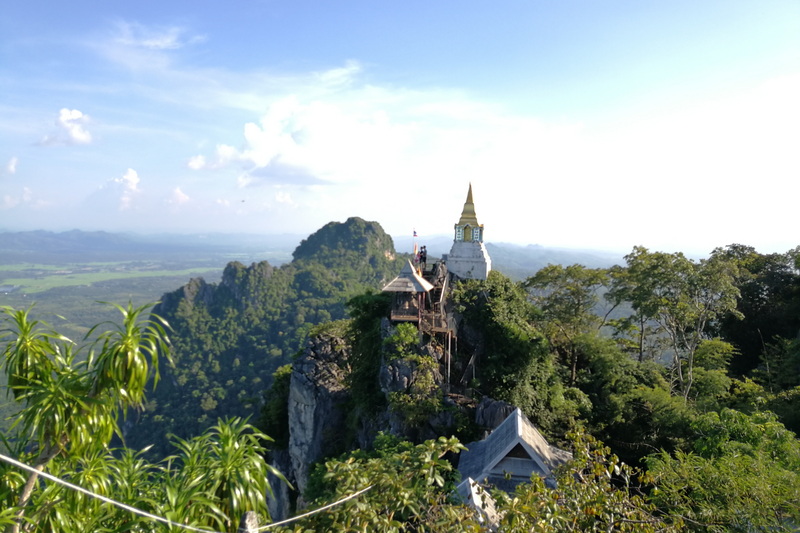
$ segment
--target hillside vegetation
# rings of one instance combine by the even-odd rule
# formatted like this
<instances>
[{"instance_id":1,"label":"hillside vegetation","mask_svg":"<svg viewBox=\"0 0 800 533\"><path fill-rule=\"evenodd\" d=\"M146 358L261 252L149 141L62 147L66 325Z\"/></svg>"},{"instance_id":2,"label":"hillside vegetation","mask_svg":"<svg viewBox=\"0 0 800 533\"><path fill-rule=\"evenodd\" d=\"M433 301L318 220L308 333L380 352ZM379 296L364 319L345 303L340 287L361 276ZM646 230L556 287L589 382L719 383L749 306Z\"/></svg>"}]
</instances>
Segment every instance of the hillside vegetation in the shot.
<instances>
[{"instance_id":1,"label":"hillside vegetation","mask_svg":"<svg viewBox=\"0 0 800 533\"><path fill-rule=\"evenodd\" d=\"M219 283L207 283L201 278L193 279L178 290L165 294L153 311L171 325L173 367L165 368L163 381L149 399L146 409L136 424L127 428L127 443L134 448L155 444L154 452L165 452L168 433L184 438L200 434L222 416L253 416L258 414L264 391L271 384L273 372L300 350L311 328L321 323L345 318L345 301L370 289L378 289L400 271L392 240L377 223L351 218L343 223L330 223L311 235L296 248L291 262L276 268L265 261L246 266L236 261L228 264Z\"/></svg>"},{"instance_id":2,"label":"hillside vegetation","mask_svg":"<svg viewBox=\"0 0 800 533\"><path fill-rule=\"evenodd\" d=\"M462 318L456 362L476 356L475 377L465 389L450 381L448 390L505 400L520 407L550 439L573 451L576 460L559 472L556 488L535 477L510 496L493 492L502 515L501 531L795 531L800 517L800 443L796 436L800 396L800 267L797 250L765 256L746 246L730 245L699 261L637 247L625 259L625 265L608 269L550 265L519 284L494 270L485 281L462 281L452 295ZM400 516L398 530L415 531L420 523L431 530L445 531L465 522L461 508L444 499L455 478L450 463L438 464L440 480L424 483L410 474L421 458L452 451L453 442L445 439L389 447L380 435L371 453L359 450L321 461L305 494L319 505L377 482L381 489L363 495L361 504L308 520L298 527L359 529L389 516ZM414 422L400 436L414 441L452 408L442 390L430 389L429 351L403 323L376 343L377 320L387 309L377 296L356 299L350 379L355 408L367 419L377 403L386 407L389 418ZM390 391L382 401L374 384L381 369L373 361L399 359L415 367L408 388L400 394ZM613 313L596 314L600 306L611 310L623 304L630 310L624 318L609 318ZM412 456L406 464L397 464L404 453ZM386 494L402 494L405 499L387 498ZM403 505L410 500L421 507Z\"/></svg>"},{"instance_id":3,"label":"hillside vegetation","mask_svg":"<svg viewBox=\"0 0 800 533\"><path fill-rule=\"evenodd\" d=\"M719 248L703 261L637 247L617 266L550 265L518 282L495 270L483 281L458 282L449 300L459 320L451 372L445 372L440 346L408 324L382 329L389 300L376 290L400 270L391 239L374 223L355 218L325 226L300 244L287 265L228 263L219 284L196 279L164 296L148 321L143 309L123 308L122 324L104 333L92 356L46 328L28 327L25 313L6 310L3 366L22 432L5 445L8 454L130 504L190 524L233 531L239 516L248 507L267 519L263 496L269 487L235 473L256 472L260 481L269 470L263 454L288 445L286 415L292 360L310 334L338 338L349 411L346 426L327 436L326 449L343 455L321 458L299 498L315 508L365 489L358 499L284 527L282 531L479 531L477 516L450 495L458 478L451 462L463 444L481 431L464 415L480 397L517 404L550 441L573 451L574 460L556 473L555 485L534 477L510 495L494 492L501 531L796 531L800 516L800 350L800 250L764 255L742 244ZM32 530L159 530L161 526L75 494L4 464L0 469L0 523L20 530L29 518ZM405 388L387 390L378 382L386 364L408 377ZM238 417L260 413L260 421L276 442ZM125 435L128 450L110 449L113 434ZM144 396L147 377L161 376L155 391ZM147 454L134 451L155 443ZM159 463L147 459L173 454ZM168 334L173 349L163 349Z\"/></svg>"}]
</instances>

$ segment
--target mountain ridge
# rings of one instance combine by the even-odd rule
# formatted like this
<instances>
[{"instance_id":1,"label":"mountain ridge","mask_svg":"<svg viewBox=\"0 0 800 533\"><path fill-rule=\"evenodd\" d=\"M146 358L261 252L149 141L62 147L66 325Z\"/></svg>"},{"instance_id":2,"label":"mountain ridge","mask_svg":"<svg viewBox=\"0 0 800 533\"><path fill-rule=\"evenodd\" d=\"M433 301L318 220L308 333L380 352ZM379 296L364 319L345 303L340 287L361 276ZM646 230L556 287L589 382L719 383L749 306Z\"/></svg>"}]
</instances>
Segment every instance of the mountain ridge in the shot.
<instances>
[{"instance_id":1,"label":"mountain ridge","mask_svg":"<svg viewBox=\"0 0 800 533\"><path fill-rule=\"evenodd\" d=\"M308 253L304 245L310 237L292 234L263 235L248 233L243 234L209 233L187 234L144 234L73 230L62 232L36 230L21 232L0 232L0 251L4 265L22 262L59 263L79 261L120 259L145 255L184 255L198 253L226 253L247 252L250 257L257 257L259 252L268 253L270 261L278 265L290 262L298 250L302 259ZM494 267L515 279L523 279L548 264L582 264L590 268L611 266L622 262L622 254L609 251L548 247L536 244L525 245L503 242L486 242ZM449 252L453 239L443 234L416 239L419 245L426 245L430 257L440 257ZM393 244L394 253L412 253L414 240L408 236L397 237L386 234ZM330 224L347 224L332 221Z\"/></svg>"},{"instance_id":2,"label":"mountain ridge","mask_svg":"<svg viewBox=\"0 0 800 533\"><path fill-rule=\"evenodd\" d=\"M247 266L235 261L227 264L220 283L208 283L197 277L176 290L165 294L153 311L172 326L174 368L164 364L163 377L137 427L127 427L126 441L137 448L156 443L157 452L163 452L169 433L184 438L200 433L219 417L255 415L265 389L271 384L273 372L301 349L311 330L317 325L346 318L345 302L355 295L378 290L399 271L400 263L396 258L392 240L377 223L354 217L343 223L330 223L308 237L297 247L292 261L276 268L263 260Z\"/></svg>"}]
</instances>

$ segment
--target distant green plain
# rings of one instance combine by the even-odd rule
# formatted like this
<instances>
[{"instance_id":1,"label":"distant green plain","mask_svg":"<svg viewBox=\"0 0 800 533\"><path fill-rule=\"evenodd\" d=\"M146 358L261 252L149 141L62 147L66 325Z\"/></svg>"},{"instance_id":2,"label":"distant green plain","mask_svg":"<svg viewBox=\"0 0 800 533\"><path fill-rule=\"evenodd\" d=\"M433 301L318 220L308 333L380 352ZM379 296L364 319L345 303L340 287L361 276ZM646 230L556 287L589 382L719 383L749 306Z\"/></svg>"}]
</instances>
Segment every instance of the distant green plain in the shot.
<instances>
[{"instance_id":1,"label":"distant green plain","mask_svg":"<svg viewBox=\"0 0 800 533\"><path fill-rule=\"evenodd\" d=\"M193 277L204 277L210 284L220 280L225 261L218 258L179 261L159 260L75 263L58 265L33 263L0 265L0 305L18 309L29 309L33 319L44 321L64 335L81 345L90 341L83 339L92 326L108 322L119 323L120 314L114 307L98 302L108 302L126 306L129 302L136 306L156 303L164 294L178 289ZM12 416L19 409L5 393L6 376L0 371L0 434L8 434ZM14 286L14 290L8 291L7 286Z\"/></svg>"},{"instance_id":2,"label":"distant green plain","mask_svg":"<svg viewBox=\"0 0 800 533\"><path fill-rule=\"evenodd\" d=\"M61 287L83 286L105 281L135 278L157 278L168 277L173 278L177 276L191 277L196 275L207 274L213 270L206 267L199 267L180 269L158 269L124 268L124 263L110 263L120 266L113 270L109 270L109 263L90 263L77 269L66 267L54 267L50 265L31 265L26 270L37 273L30 277L0 278L0 285L9 286L14 286L16 291L28 294L33 294ZM19 265L5 265L0 267L0 271L19 273Z\"/></svg>"}]
</instances>

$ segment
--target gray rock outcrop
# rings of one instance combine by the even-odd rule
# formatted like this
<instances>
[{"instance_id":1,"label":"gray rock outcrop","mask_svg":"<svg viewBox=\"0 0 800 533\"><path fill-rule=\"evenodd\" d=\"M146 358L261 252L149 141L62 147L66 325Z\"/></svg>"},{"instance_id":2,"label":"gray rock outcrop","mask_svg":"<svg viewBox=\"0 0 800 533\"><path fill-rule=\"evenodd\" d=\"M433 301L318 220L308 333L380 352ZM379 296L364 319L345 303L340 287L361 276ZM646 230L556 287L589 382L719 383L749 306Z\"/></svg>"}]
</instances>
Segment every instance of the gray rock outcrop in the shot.
<instances>
[{"instance_id":1,"label":"gray rock outcrop","mask_svg":"<svg viewBox=\"0 0 800 533\"><path fill-rule=\"evenodd\" d=\"M289 453L293 478L298 492L301 496L307 484L310 465L323 458L342 451L330 449L326 444L343 440L335 438L344 429L345 413L342 405L349 399L349 392L345 384L346 366L349 350L343 339L330 335L323 335L310 339L305 351L293 364L289 397ZM298 500L298 507L302 507L302 501Z\"/></svg>"},{"instance_id":2,"label":"gray rock outcrop","mask_svg":"<svg viewBox=\"0 0 800 533\"><path fill-rule=\"evenodd\" d=\"M515 406L506 402L493 399L485 396L479 403L476 410L475 421L478 426L487 430L491 431L498 427L516 408Z\"/></svg>"}]
</instances>

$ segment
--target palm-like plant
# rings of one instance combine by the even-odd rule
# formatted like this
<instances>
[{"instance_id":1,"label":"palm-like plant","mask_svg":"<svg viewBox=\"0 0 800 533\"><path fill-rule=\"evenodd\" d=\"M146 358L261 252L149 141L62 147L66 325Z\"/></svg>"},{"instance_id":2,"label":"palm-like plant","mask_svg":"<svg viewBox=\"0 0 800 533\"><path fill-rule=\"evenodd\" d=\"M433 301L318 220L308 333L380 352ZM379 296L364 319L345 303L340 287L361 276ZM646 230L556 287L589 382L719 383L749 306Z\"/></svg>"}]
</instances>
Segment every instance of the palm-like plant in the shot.
<instances>
[{"instance_id":1,"label":"palm-like plant","mask_svg":"<svg viewBox=\"0 0 800 533\"><path fill-rule=\"evenodd\" d=\"M158 380L158 357L168 354L167 324L158 317L143 318L148 307L115 306L122 313L122 322L96 334L100 325L90 330L85 340L94 336L83 361L80 356L82 349L41 322L31 320L27 312L5 308L3 367L9 375L9 389L22 407L15 423L19 438L13 442L3 439L11 454L35 464L37 472L26 476L9 469L0 469L0 503L6 504L0 514L0 525L8 525L16 533L22 528L50 531L147 532L161 529L150 520L70 490L58 484L44 484L36 491L38 474L47 467L51 473L88 490L177 523L234 531L240 515L249 510L267 517L266 494L272 492L267 475L285 478L264 460L264 443L273 440L242 419L222 420L203 435L189 440L174 439L178 453L155 465L144 460L143 453L107 448L114 433L120 436L118 412L143 407L146 382Z\"/></svg>"},{"instance_id":2,"label":"palm-like plant","mask_svg":"<svg viewBox=\"0 0 800 533\"><path fill-rule=\"evenodd\" d=\"M6 526L13 525L13 519L16 514L16 510L15 505L17 501L16 496L21 488L25 485L26 479L23 473L14 467L4 462L0 464L0 510L0 526ZM25 442L20 440L9 439L4 435L0 433L0 441L2 441L4 448L3 452L13 457L19 457L21 458L25 456Z\"/></svg>"},{"instance_id":3,"label":"palm-like plant","mask_svg":"<svg viewBox=\"0 0 800 533\"><path fill-rule=\"evenodd\" d=\"M168 354L169 340L165 330L168 326L167 322L157 315L152 315L144 321L142 317L152 304L134 308L130 303L126 309L117 304L109 304L118 309L123 317L122 323L107 322L95 326L87 333L87 337L91 336L96 329L108 323L112 329L100 333L90 352L88 363L94 374L92 394L96 396L106 394L115 400L122 407L142 407L144 399L146 384L152 373L154 387L159 381L159 354ZM95 351L99 345L99 352Z\"/></svg>"},{"instance_id":4,"label":"palm-like plant","mask_svg":"<svg viewBox=\"0 0 800 533\"><path fill-rule=\"evenodd\" d=\"M202 479L203 493L209 496L225 518L225 528L234 531L239 517L247 511L254 511L264 516L270 516L266 504L266 495L273 492L267 476L271 474L286 482L282 474L264 460L265 449L263 444L273 439L240 418L223 419L201 436L188 441L176 439L175 445L182 453L182 475L188 480Z\"/></svg>"},{"instance_id":5,"label":"palm-like plant","mask_svg":"<svg viewBox=\"0 0 800 533\"><path fill-rule=\"evenodd\" d=\"M6 307L1 308L6 320L0 334L7 343L3 351L3 367L8 376L9 390L23 407L15 424L21 426L20 438L28 439L37 456L35 462L36 473L30 475L20 493L13 532L18 532L40 472L59 454L82 453L105 450L112 436L120 433L117 421L119 411L142 406L148 378L158 379L158 354L168 355L168 338L165 332L166 322L155 316L144 318L149 305L137 307L130 304L126 308L114 305L123 315L121 324L99 334L96 341L91 344L85 361L78 363L74 343L42 322L30 319L29 310L19 311ZM95 332L97 326L88 332L87 339Z\"/></svg>"},{"instance_id":6,"label":"palm-like plant","mask_svg":"<svg viewBox=\"0 0 800 533\"><path fill-rule=\"evenodd\" d=\"M49 328L42 322L30 319L29 315L30 309L22 310L16 310L3 305L0 309L5 315L5 326L0 331L0 341L12 337L7 343L3 351L3 366L8 379L9 390L13 393L16 399L25 392L25 388L31 380L40 380L50 374L53 370L53 364L50 358L57 348L59 342L70 342L67 338Z\"/></svg>"}]
</instances>

